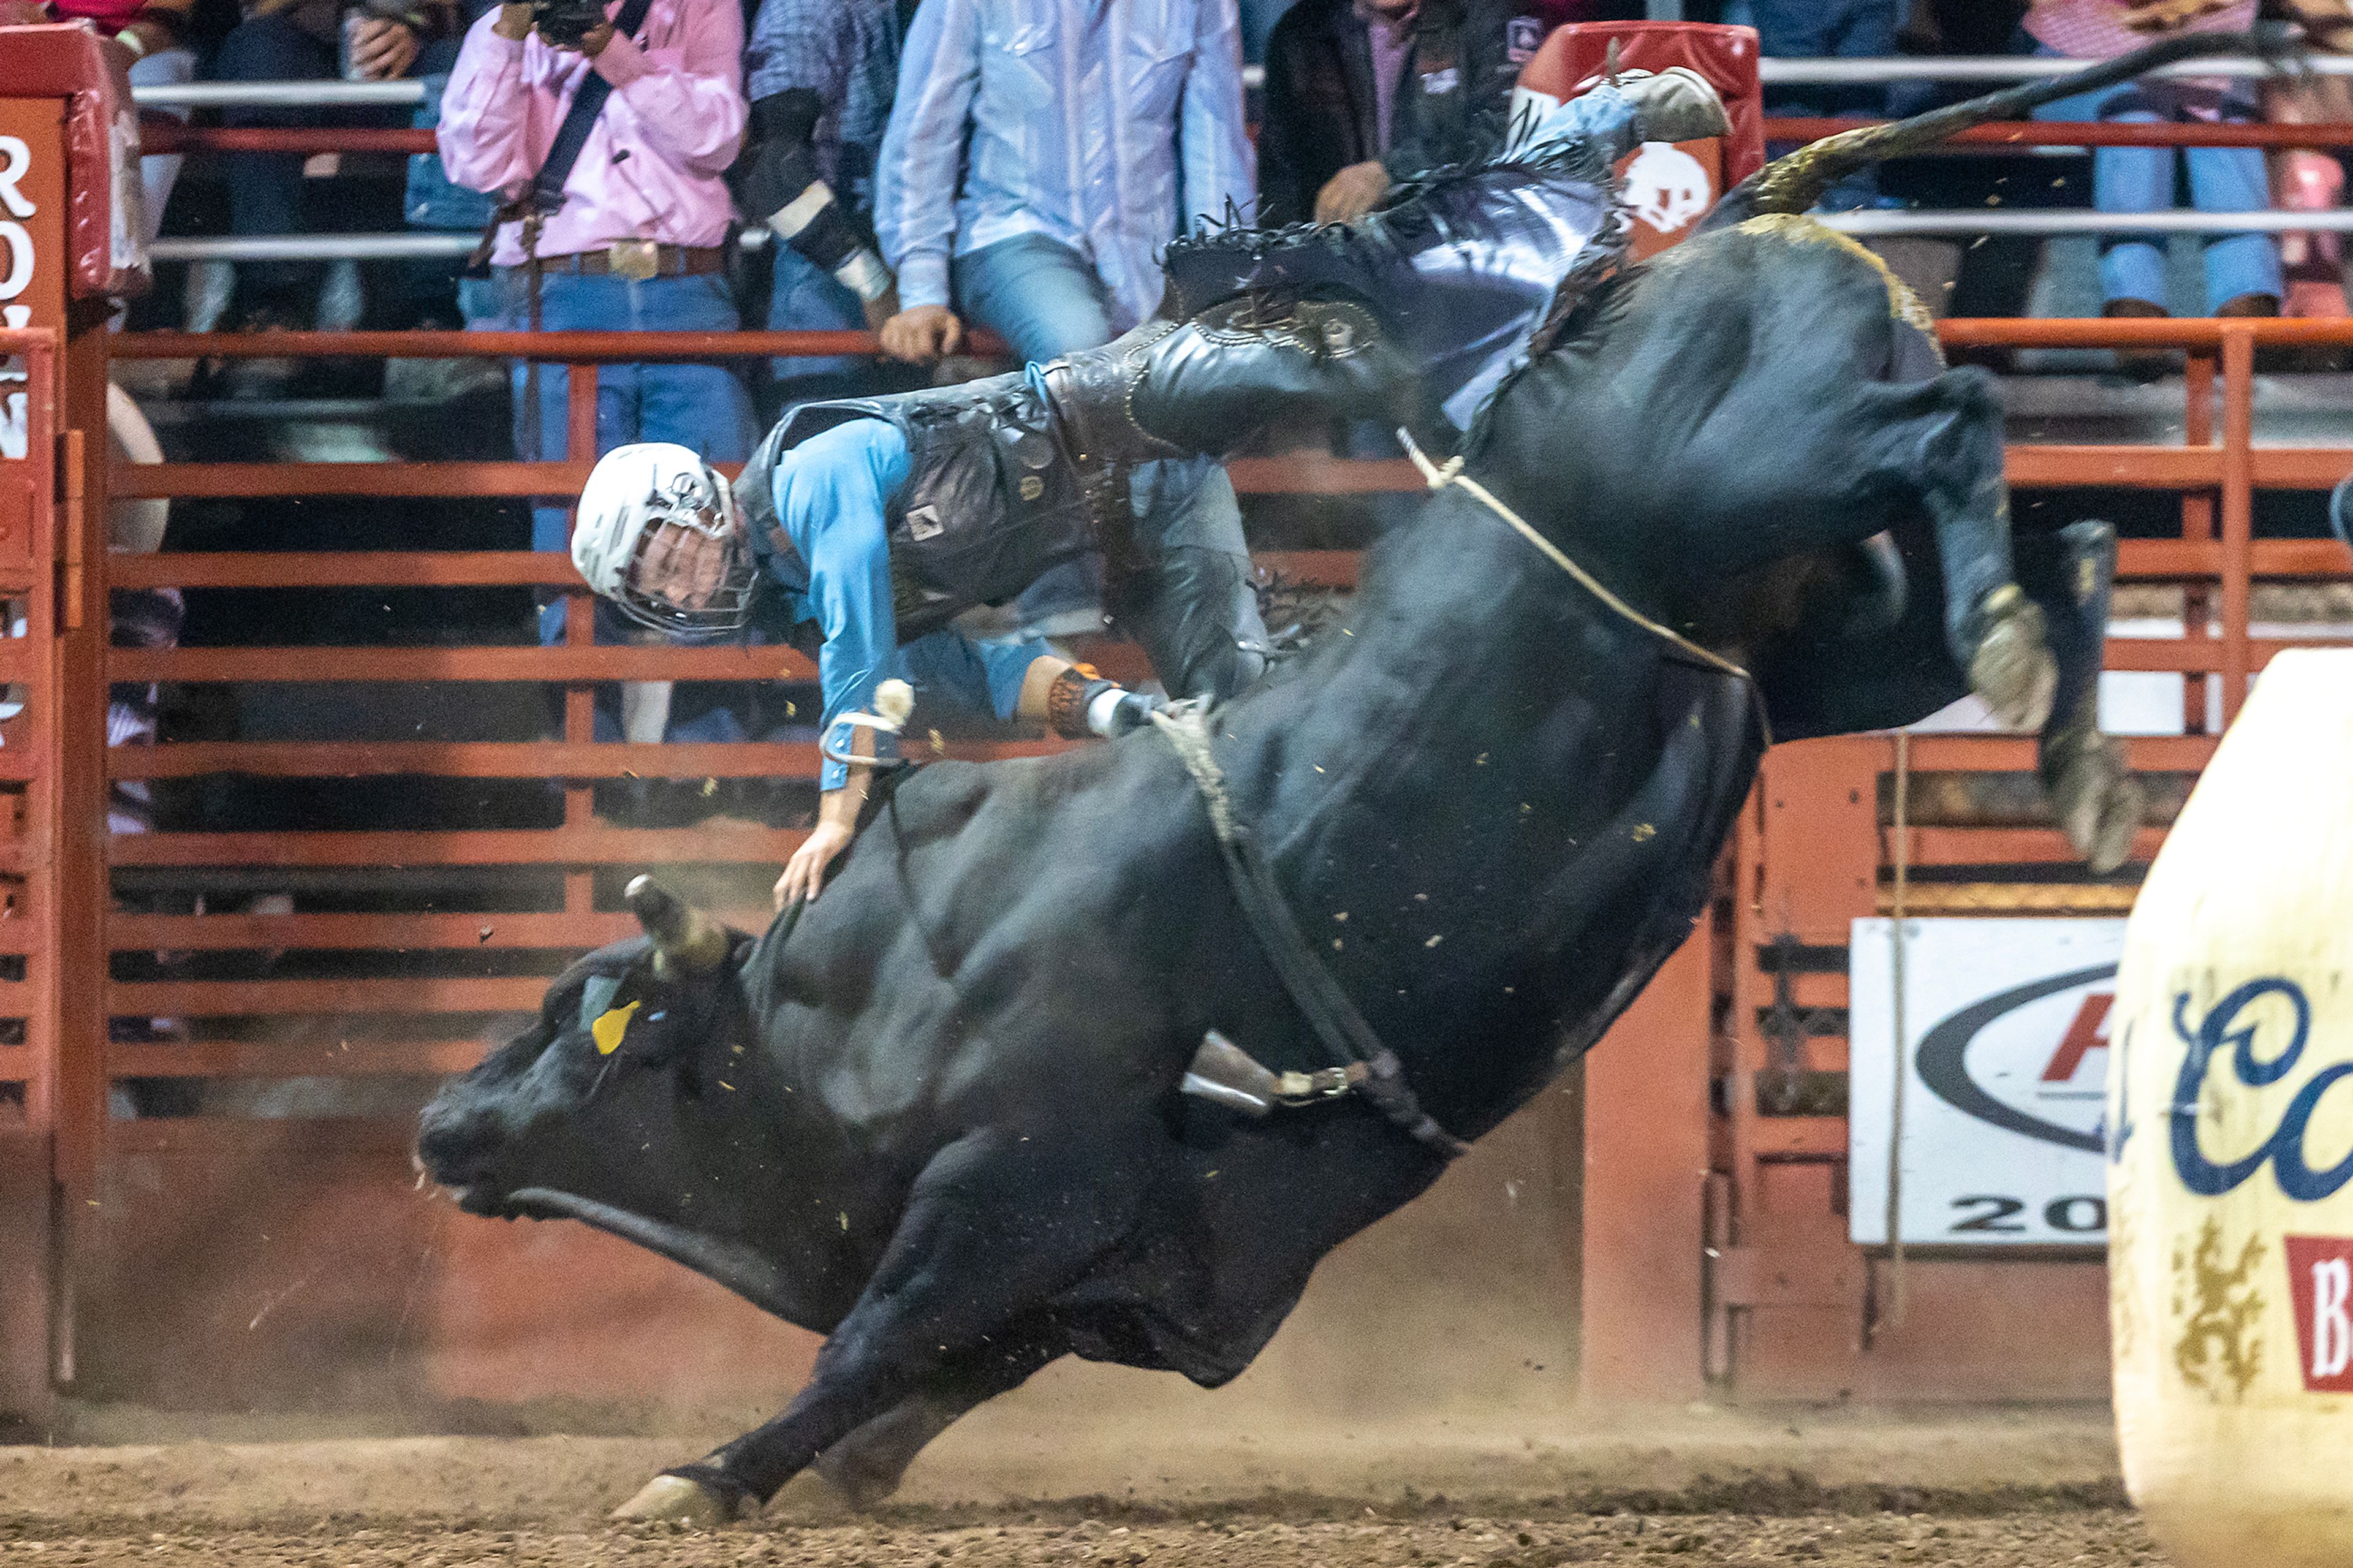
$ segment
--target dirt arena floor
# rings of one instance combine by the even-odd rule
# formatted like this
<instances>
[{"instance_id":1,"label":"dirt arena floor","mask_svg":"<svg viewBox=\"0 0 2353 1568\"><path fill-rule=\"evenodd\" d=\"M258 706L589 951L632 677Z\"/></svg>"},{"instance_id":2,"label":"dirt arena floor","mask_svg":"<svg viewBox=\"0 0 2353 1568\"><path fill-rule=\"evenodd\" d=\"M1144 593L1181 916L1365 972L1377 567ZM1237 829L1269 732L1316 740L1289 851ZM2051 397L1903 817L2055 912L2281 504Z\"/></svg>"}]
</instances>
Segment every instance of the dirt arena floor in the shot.
<instances>
[{"instance_id":1,"label":"dirt arena floor","mask_svg":"<svg viewBox=\"0 0 2353 1568\"><path fill-rule=\"evenodd\" d=\"M2165 1561L2123 1501L2104 1410L1873 1416L1842 1411L1693 1411L1587 1422L1545 1438L1478 1428L1272 1443L1201 1427L1138 1434L997 1426L953 1435L914 1471L902 1498L874 1516L849 1518L807 1483L797 1483L762 1520L708 1532L604 1524L601 1514L657 1469L698 1451L685 1436L202 1440L0 1447L0 1562L65 1568L252 1563L287 1568L780 1564L823 1568L1054 1568L1160 1563L1217 1568L1552 1568L1562 1563L1950 1564L1957 1568L2158 1568ZM181 1437L164 1420L117 1424ZM78 1435L107 1436L103 1420Z\"/></svg>"}]
</instances>

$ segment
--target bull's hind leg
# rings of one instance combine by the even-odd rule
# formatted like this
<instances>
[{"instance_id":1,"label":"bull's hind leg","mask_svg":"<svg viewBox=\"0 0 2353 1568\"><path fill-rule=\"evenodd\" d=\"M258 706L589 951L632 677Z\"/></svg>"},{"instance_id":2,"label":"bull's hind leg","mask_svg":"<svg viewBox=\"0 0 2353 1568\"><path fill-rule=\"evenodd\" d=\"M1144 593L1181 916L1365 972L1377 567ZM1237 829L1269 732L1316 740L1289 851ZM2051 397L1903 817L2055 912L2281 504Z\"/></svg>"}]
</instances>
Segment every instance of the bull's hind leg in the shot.
<instances>
[{"instance_id":1,"label":"bull's hind leg","mask_svg":"<svg viewBox=\"0 0 2353 1568\"><path fill-rule=\"evenodd\" d=\"M1874 454L1887 477L1913 487L1935 530L1947 606L1946 635L1953 655L2000 722L2015 729L2040 729L2049 717L2057 684L2056 666L2047 642L2044 612L2022 592L2014 576L2007 486L2003 476L2001 408L1992 378L1982 370L1964 367L1920 383L1889 384Z\"/></svg>"},{"instance_id":2,"label":"bull's hind leg","mask_svg":"<svg viewBox=\"0 0 2353 1568\"><path fill-rule=\"evenodd\" d=\"M1945 644L1944 599L1936 552L1916 526L1898 533L1906 581L1901 618L1886 628L1853 630L1858 616L1847 598L1872 587L1861 583L1810 603L1790 634L1760 650L1755 663L1776 736L1784 742L1914 724L1968 693L1969 680ZM2020 589L2042 613L2058 678L2052 710L2040 736L2039 772L2056 820L2094 871L2112 870L2128 854L2145 799L2116 743L2097 728L2097 693L2115 557L2114 531L2105 523L2084 521L2052 533L2025 531L2014 540Z\"/></svg>"},{"instance_id":3,"label":"bull's hind leg","mask_svg":"<svg viewBox=\"0 0 2353 1568\"><path fill-rule=\"evenodd\" d=\"M997 1392L1018 1383L1062 1349L1034 1332L1047 1303L1122 1235L1128 1220L1116 1195L1142 1190L1141 1179L1126 1179L1129 1153L1150 1140L1099 1128L1105 1136L1079 1148L1064 1133L1029 1139L1002 1129L974 1134L935 1155L915 1184L906 1212L860 1300L825 1342L808 1384L778 1417L649 1484L616 1516L722 1521L754 1510L826 1451L911 1397L945 1380L987 1386L994 1372Z\"/></svg>"},{"instance_id":4,"label":"bull's hind leg","mask_svg":"<svg viewBox=\"0 0 2353 1568\"><path fill-rule=\"evenodd\" d=\"M2020 584L2031 599L2045 606L2049 638L2060 675L2052 711L2040 736L2039 773L2059 824L2095 872L2114 871L2127 857L2145 806L2145 793L2126 765L2121 745L2099 731L2098 677L2102 665L2116 550L2114 530L2105 522L2084 521L2049 534L2023 533L2016 542Z\"/></svg>"},{"instance_id":5,"label":"bull's hind leg","mask_svg":"<svg viewBox=\"0 0 2353 1568\"><path fill-rule=\"evenodd\" d=\"M1009 1391L1061 1353L1060 1339L1049 1326L1041 1325L1034 1331L997 1337L985 1352L952 1359L924 1388L869 1422L820 1454L812 1469L842 1501L859 1510L870 1509L896 1491L909 1466L923 1449L965 1415L997 1394Z\"/></svg>"}]
</instances>

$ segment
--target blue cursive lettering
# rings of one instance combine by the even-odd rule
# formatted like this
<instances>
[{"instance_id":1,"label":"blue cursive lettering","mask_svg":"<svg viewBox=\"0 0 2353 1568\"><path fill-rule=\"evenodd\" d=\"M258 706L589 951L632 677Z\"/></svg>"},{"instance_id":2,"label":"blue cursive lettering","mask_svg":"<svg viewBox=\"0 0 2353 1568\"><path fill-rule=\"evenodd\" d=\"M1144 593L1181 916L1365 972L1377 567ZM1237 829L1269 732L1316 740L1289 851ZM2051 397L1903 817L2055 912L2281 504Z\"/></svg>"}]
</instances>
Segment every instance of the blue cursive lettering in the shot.
<instances>
[{"instance_id":1,"label":"blue cursive lettering","mask_svg":"<svg viewBox=\"0 0 2353 1568\"><path fill-rule=\"evenodd\" d=\"M2302 989L2284 978L2251 980L2224 996L2193 1029L2188 1021L2189 993L2178 995L2173 1011L2173 1028L2187 1050L2175 1088L2170 1113L2170 1144L2177 1173L2188 1190L2203 1196L2220 1196L2238 1187L2269 1163L2284 1194L2295 1201L2310 1202L2329 1196L2353 1180L2353 1154L2327 1170L2314 1171L2306 1159L2306 1140L2314 1112L2328 1089L2353 1072L2353 1063L2337 1063L2315 1075L2295 1095L2272 1136L2243 1158L2220 1164L2209 1159L2199 1143L2198 1111L2203 1088L2216 1056L2229 1047L2232 1072L2241 1085L2259 1089L2281 1082L2296 1066L2306 1049L2312 1013ZM2293 1026L2282 1049L2269 1058L2257 1054L2261 1021L2250 1009L2270 995L2284 998L2292 1010Z\"/></svg>"}]
</instances>

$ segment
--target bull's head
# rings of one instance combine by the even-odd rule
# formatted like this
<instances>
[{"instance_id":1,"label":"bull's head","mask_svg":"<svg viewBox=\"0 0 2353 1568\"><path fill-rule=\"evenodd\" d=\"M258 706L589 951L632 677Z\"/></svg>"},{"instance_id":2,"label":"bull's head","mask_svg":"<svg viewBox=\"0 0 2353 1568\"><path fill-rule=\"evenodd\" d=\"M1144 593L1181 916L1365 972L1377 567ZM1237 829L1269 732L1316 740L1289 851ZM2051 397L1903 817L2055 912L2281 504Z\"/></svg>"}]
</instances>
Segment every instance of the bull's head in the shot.
<instances>
[{"instance_id":1,"label":"bull's head","mask_svg":"<svg viewBox=\"0 0 2353 1568\"><path fill-rule=\"evenodd\" d=\"M426 1174L454 1192L470 1213L508 1215L570 1212L551 1199L568 1196L642 1215L676 1215L705 1182L701 1154L752 1097L754 1031L739 971L752 943L640 877L626 893L647 934L590 952L551 984L536 1023L475 1068L447 1082L423 1112L417 1150Z\"/></svg>"}]
</instances>

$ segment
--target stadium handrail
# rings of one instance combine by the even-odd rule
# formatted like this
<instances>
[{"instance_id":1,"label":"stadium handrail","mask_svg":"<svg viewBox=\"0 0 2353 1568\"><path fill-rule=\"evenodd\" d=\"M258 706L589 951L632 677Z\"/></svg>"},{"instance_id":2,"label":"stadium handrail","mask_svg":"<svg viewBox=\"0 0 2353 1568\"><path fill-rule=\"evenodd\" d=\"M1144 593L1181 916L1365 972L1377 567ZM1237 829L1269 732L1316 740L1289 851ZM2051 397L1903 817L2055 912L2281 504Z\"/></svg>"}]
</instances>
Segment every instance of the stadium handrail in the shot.
<instances>
[{"instance_id":1,"label":"stadium handrail","mask_svg":"<svg viewBox=\"0 0 2353 1568\"><path fill-rule=\"evenodd\" d=\"M2101 62L2028 56L1900 57L1862 58L1765 58L1759 63L1764 86L1865 85L1912 81L2002 83L2072 74ZM423 85L415 79L381 82L195 82L133 86L133 102L150 108L406 106L423 101ZM2278 74L2262 61L2229 58L2180 63L2150 74L2162 77L2258 79ZM2318 55L2306 64L2320 75L2353 75L2353 58ZM1244 67L1245 88L1262 89L1263 67Z\"/></svg>"},{"instance_id":2,"label":"stadium handrail","mask_svg":"<svg viewBox=\"0 0 2353 1568\"><path fill-rule=\"evenodd\" d=\"M2122 232L2208 234L2255 232L2353 232L2353 208L2219 213L2180 210L2116 215L2082 208L2025 209L1954 208L1950 209L1877 209L1813 215L1828 228L1858 237L2004 235L2045 237ZM187 237L158 239L150 249L155 261L372 260L463 257L474 250L475 236L434 232L254 237Z\"/></svg>"}]
</instances>

